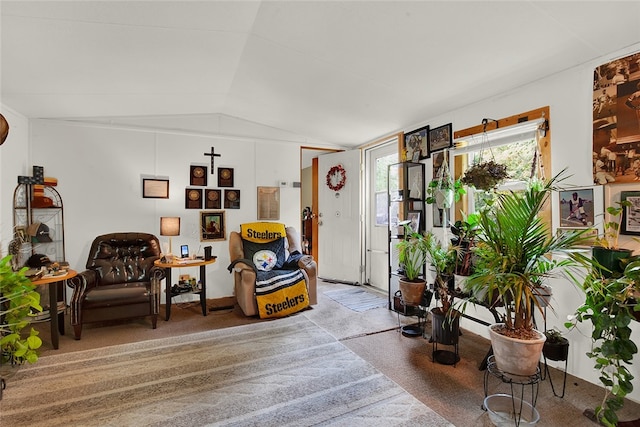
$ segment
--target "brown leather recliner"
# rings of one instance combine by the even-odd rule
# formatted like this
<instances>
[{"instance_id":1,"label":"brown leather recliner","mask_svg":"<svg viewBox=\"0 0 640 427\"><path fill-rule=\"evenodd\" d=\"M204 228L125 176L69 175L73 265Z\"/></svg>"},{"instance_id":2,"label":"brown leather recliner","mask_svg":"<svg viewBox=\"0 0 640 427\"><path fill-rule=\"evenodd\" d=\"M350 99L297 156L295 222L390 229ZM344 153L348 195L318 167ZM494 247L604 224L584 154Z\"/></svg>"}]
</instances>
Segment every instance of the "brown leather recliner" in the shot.
<instances>
[{"instance_id":1,"label":"brown leather recliner","mask_svg":"<svg viewBox=\"0 0 640 427\"><path fill-rule=\"evenodd\" d=\"M229 236L229 246L230 260L233 266L232 272L234 277L234 291L238 304L246 316L253 316L258 314L258 309L255 296L256 272L254 267L238 260L246 259L243 247L243 242L240 232L232 231ZM310 305L317 305L317 264L311 255L304 255L298 261L298 265L305 277L309 298ZM290 254L296 252L302 253L300 234L292 227L285 228L288 245L287 252Z\"/></svg>"},{"instance_id":2,"label":"brown leather recliner","mask_svg":"<svg viewBox=\"0 0 640 427\"><path fill-rule=\"evenodd\" d=\"M85 271L66 281L74 290L70 303L71 319L76 341L80 339L83 324L111 320L151 316L152 328L156 328L160 297L160 282L164 277L164 270L154 266L154 261L160 258L161 251L159 241L156 236L146 233L125 232L105 234L95 238L90 249Z\"/></svg>"}]
</instances>

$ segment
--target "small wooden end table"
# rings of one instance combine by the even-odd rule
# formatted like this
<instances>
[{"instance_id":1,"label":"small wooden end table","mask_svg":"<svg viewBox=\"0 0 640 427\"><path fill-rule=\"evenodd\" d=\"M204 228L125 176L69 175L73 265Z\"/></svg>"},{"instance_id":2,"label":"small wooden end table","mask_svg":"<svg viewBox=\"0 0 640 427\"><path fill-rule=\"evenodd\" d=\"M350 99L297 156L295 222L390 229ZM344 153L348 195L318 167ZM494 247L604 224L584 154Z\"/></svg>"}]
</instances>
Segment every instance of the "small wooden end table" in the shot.
<instances>
[{"instance_id":1,"label":"small wooden end table","mask_svg":"<svg viewBox=\"0 0 640 427\"><path fill-rule=\"evenodd\" d=\"M206 295L206 266L215 262L217 258L213 258L209 260L199 260L201 259L192 260L176 259L170 263L163 263L158 260L154 261L155 266L165 269L165 286L166 308L166 313L165 320L168 321L170 319L171 311L172 298L179 294L172 294L171 289L172 285L171 270L175 268L200 267L200 276L199 278L202 286L200 290L192 292L190 293L198 293L200 296L200 303L202 310L203 316L207 316Z\"/></svg>"},{"instance_id":2,"label":"small wooden end table","mask_svg":"<svg viewBox=\"0 0 640 427\"><path fill-rule=\"evenodd\" d=\"M58 306L57 285L61 282L65 282L77 275L77 271L69 269L65 275L46 275L36 280L32 280L32 284L37 286L48 285L50 305L49 309L51 328L51 339L54 350L59 348L59 335L65 335L64 311L58 313ZM63 319L58 319L60 315Z\"/></svg>"}]
</instances>

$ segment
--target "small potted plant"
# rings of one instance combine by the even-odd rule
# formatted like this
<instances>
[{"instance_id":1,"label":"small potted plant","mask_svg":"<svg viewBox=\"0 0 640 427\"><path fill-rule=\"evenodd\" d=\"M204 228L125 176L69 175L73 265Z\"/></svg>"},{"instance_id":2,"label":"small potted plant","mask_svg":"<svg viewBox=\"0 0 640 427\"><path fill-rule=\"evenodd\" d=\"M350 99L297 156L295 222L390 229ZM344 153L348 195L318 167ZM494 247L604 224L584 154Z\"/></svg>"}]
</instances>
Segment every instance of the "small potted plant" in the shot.
<instances>
[{"instance_id":1,"label":"small potted plant","mask_svg":"<svg viewBox=\"0 0 640 427\"><path fill-rule=\"evenodd\" d=\"M42 311L40 304L40 296L34 289L35 287L25 275L26 267L18 271L14 271L11 264L12 255L8 255L0 260L0 384L0 396L6 378L16 371L18 367L26 362L35 363L39 357L37 351L43 343L38 335L38 331L32 327L26 334L24 330L30 325L29 314Z\"/></svg>"},{"instance_id":2,"label":"small potted plant","mask_svg":"<svg viewBox=\"0 0 640 427\"><path fill-rule=\"evenodd\" d=\"M455 202L459 201L462 195L466 193L463 185L459 179L454 180L449 171L447 160L447 153L444 154L444 159L437 173L437 177L428 183L426 190L427 196L425 200L426 204L434 204L440 209L450 208L453 204Z\"/></svg>"},{"instance_id":3,"label":"small potted plant","mask_svg":"<svg viewBox=\"0 0 640 427\"><path fill-rule=\"evenodd\" d=\"M569 342L558 329L553 328L544 332L546 339L543 348L543 354L546 359L557 361L563 361L567 360L569 348Z\"/></svg>"},{"instance_id":4,"label":"small potted plant","mask_svg":"<svg viewBox=\"0 0 640 427\"><path fill-rule=\"evenodd\" d=\"M610 206L605 209L611 220L604 223L604 234L595 239L595 244L592 248L592 256L599 265L596 266L596 270L606 277L610 277L613 275L621 275L623 269L620 263L620 261L631 257L633 251L631 250L619 247L619 237L621 229L621 225L624 209L631 206L630 201L624 200L619 202L615 202L618 206Z\"/></svg>"},{"instance_id":5,"label":"small potted plant","mask_svg":"<svg viewBox=\"0 0 640 427\"><path fill-rule=\"evenodd\" d=\"M403 274L399 281L399 286L403 301L407 305L411 305L416 306L421 304L426 286L426 280L422 275L426 260L427 252L426 239L425 235L414 231L406 224L404 225L405 237L395 246L399 251L398 256L399 262L402 268Z\"/></svg>"}]
</instances>

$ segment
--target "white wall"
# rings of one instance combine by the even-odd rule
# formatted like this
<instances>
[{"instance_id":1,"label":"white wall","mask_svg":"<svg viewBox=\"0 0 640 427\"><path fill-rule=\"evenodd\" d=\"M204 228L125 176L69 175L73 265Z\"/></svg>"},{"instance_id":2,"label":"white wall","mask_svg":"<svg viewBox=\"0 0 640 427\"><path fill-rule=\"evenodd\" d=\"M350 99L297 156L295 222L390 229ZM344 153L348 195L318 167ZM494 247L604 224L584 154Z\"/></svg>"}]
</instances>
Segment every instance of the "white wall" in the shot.
<instances>
[{"instance_id":1,"label":"white wall","mask_svg":"<svg viewBox=\"0 0 640 427\"><path fill-rule=\"evenodd\" d=\"M44 166L45 175L58 178L58 188L64 203L66 257L72 267L83 271L92 239L99 234L122 231L139 231L156 234L164 245L169 239L159 235L159 217L164 216L181 216L181 234L172 239L173 253L182 244L187 244L193 253L202 246L211 245L213 254L218 256L217 263L207 268L207 298L233 295L232 277L226 269L229 263L228 241L199 242L199 209L185 209L185 188L189 186L189 165L194 164L210 165L210 158L203 155L213 146L221 156L215 159L216 174L209 176L208 188L217 188L217 167L230 167L234 169L234 189L240 190L241 209L225 209L226 231L238 230L241 223L255 221L257 211L256 186L275 186L280 181L300 181L300 145L296 143L210 135L197 135L157 130L153 131L104 125L91 125L45 120L31 120L31 154L28 163ZM281 213L280 222L300 228L300 188L281 188ZM156 176L170 179L170 199L146 199L142 197L141 185L143 176ZM181 273L197 275L197 270L187 268Z\"/></svg>"},{"instance_id":2,"label":"white wall","mask_svg":"<svg viewBox=\"0 0 640 427\"><path fill-rule=\"evenodd\" d=\"M518 89L414 125L406 129L407 131L425 125L437 126L452 122L454 130L462 129L480 124L483 118L498 119L546 106L550 106L551 150L551 174L555 175L565 168L572 177L566 182L578 186L592 186L592 100L593 72L596 67L619 57L623 57L640 50L640 43L622 51L618 51L578 67L530 84ZM562 331L566 331L563 325L567 318L585 300L582 292L565 279L554 279L551 283L554 289L553 310L547 310L547 328L556 327ZM594 383L600 385L597 373L593 369L593 362L585 355L591 345L589 323L566 334L571 343L567 372ZM640 183L611 185L611 201L619 200L620 190L640 190ZM461 327L488 338L487 327L463 318ZM470 307L466 313L489 322L494 321L487 309ZM633 249L640 254L640 245L627 236L620 241L622 246ZM640 378L640 355L636 355L636 363L629 368L635 378ZM640 343L640 322L632 325L634 330L633 337L636 343ZM629 396L632 400L640 401L640 386ZM553 200L554 219L557 218L558 202ZM543 320L538 316L539 327L543 328ZM545 165L548 176L550 165ZM464 358L464 347L461 351Z\"/></svg>"}]
</instances>

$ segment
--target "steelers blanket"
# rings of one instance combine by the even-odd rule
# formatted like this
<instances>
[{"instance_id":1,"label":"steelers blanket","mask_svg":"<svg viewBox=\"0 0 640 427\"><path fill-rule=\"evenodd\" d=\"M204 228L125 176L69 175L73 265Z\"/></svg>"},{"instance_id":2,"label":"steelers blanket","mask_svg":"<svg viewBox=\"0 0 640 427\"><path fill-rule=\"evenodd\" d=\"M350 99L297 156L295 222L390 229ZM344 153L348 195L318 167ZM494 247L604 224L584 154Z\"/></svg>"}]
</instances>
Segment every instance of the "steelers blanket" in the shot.
<instances>
[{"instance_id":1,"label":"steelers blanket","mask_svg":"<svg viewBox=\"0 0 640 427\"><path fill-rule=\"evenodd\" d=\"M288 270L273 270L269 271L258 271L256 285L256 299L260 318L284 317L297 312L309 306L309 299L306 285L303 273L299 270L292 271Z\"/></svg>"}]
</instances>

